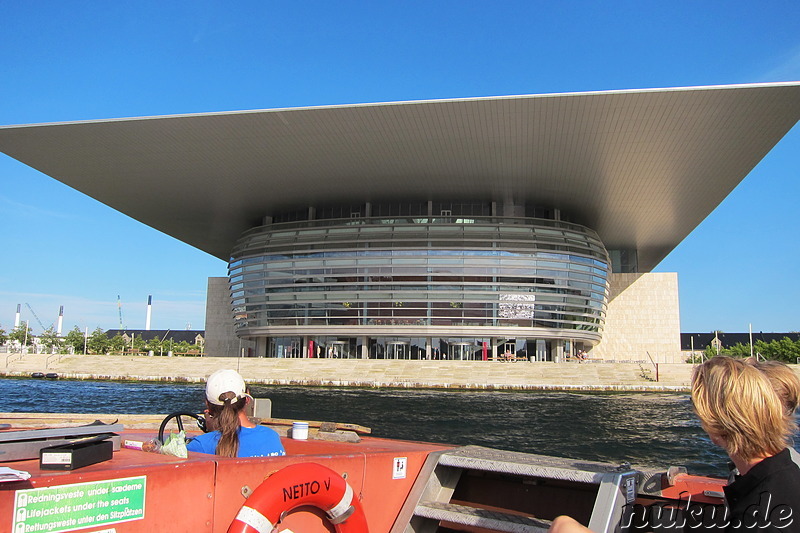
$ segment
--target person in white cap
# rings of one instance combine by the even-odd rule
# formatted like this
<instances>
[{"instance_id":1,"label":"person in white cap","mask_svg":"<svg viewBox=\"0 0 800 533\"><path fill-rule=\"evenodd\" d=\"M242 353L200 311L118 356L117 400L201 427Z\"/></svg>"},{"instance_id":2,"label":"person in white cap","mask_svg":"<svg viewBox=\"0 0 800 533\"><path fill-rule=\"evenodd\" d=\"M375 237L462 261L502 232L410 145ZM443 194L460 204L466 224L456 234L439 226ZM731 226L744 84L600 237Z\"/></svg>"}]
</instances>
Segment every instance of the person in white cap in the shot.
<instances>
[{"instance_id":1,"label":"person in white cap","mask_svg":"<svg viewBox=\"0 0 800 533\"><path fill-rule=\"evenodd\" d=\"M189 451L232 457L256 457L286 455L277 433L272 429L251 423L244 410L247 403L253 401L251 396L247 393L244 379L233 369L223 369L210 374L206 386L206 423L208 428L212 430L191 440L186 446Z\"/></svg>"}]
</instances>

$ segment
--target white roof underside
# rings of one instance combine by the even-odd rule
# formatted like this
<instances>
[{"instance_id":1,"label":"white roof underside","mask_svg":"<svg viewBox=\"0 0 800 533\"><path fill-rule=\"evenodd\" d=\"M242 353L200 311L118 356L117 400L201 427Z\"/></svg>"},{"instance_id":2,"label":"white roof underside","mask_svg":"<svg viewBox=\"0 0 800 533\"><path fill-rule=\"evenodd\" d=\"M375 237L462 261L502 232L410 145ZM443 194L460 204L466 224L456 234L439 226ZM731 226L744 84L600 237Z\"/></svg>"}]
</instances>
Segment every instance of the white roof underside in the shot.
<instances>
[{"instance_id":1,"label":"white roof underside","mask_svg":"<svg viewBox=\"0 0 800 533\"><path fill-rule=\"evenodd\" d=\"M773 84L502 97L285 109L0 127L0 151L154 228L225 260L239 235L271 213L308 206L396 200L495 200L555 207L597 231L608 248L638 248L640 270L649 271L689 234L800 119L800 83Z\"/></svg>"}]
</instances>

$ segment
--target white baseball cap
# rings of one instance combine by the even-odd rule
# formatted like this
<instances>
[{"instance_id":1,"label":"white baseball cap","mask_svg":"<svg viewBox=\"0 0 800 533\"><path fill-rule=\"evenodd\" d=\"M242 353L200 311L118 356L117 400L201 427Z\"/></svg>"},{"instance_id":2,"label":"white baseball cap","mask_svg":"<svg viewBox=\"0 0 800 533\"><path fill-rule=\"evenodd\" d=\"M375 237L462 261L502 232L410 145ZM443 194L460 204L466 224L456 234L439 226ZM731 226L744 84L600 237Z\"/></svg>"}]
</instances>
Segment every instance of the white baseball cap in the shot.
<instances>
[{"instance_id":1,"label":"white baseball cap","mask_svg":"<svg viewBox=\"0 0 800 533\"><path fill-rule=\"evenodd\" d=\"M244 381L240 374L234 370L230 369L222 369L216 371L209 376L206 386L206 397L209 402L216 405L223 405L224 401L220 400L220 396L228 392L234 393L236 397L230 403L236 403L239 399L251 396L246 393L246 386Z\"/></svg>"}]
</instances>

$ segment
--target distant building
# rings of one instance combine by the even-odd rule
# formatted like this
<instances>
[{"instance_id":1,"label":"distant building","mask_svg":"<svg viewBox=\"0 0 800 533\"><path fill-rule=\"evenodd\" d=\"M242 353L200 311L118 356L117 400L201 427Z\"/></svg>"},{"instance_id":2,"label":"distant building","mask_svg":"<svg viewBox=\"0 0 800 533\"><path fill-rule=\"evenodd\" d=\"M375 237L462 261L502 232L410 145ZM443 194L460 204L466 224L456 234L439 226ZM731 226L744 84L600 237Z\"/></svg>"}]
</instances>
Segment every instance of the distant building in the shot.
<instances>
[{"instance_id":1,"label":"distant building","mask_svg":"<svg viewBox=\"0 0 800 533\"><path fill-rule=\"evenodd\" d=\"M696 352L702 351L708 346L716 347L718 343L720 349L725 348L729 348L737 344L749 345L750 341L750 333L719 333L717 334L713 333L681 333L681 350L685 352L691 352L692 350ZM768 343L786 338L796 342L800 339L800 333L795 332L787 333L773 333L753 332L752 337L753 344L759 341Z\"/></svg>"},{"instance_id":2,"label":"distant building","mask_svg":"<svg viewBox=\"0 0 800 533\"><path fill-rule=\"evenodd\" d=\"M140 330L126 329L124 330L114 329L104 331L109 339L119 335L127 342L131 342L135 338L141 338L147 341L156 338L177 343L184 342L197 346L198 349L202 351L205 345L205 330Z\"/></svg>"},{"instance_id":3,"label":"distant building","mask_svg":"<svg viewBox=\"0 0 800 533\"><path fill-rule=\"evenodd\" d=\"M491 360L506 352L539 361L559 361L581 349L606 360L681 360L677 274L651 272L723 199L800 119L800 83L611 91L351 105L90 121L0 128L0 150L140 221L230 263L228 277L209 279L206 326L208 354L224 356Z\"/></svg>"}]
</instances>

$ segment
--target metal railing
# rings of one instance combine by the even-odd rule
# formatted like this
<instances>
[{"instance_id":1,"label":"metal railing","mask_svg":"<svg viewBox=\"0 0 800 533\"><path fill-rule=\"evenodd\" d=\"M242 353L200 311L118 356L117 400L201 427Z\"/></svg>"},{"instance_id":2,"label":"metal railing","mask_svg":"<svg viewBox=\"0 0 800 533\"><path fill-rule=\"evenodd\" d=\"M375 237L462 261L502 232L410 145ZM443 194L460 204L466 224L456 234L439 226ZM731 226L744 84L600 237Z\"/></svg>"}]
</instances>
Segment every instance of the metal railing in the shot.
<instances>
[{"instance_id":1,"label":"metal railing","mask_svg":"<svg viewBox=\"0 0 800 533\"><path fill-rule=\"evenodd\" d=\"M10 365L9 364L17 360L22 359L23 354L19 353L15 353L13 354L7 355L5 361L5 366L6 368Z\"/></svg>"},{"instance_id":2,"label":"metal railing","mask_svg":"<svg viewBox=\"0 0 800 533\"><path fill-rule=\"evenodd\" d=\"M56 359L56 362L61 362L62 357L67 354L62 354L58 353L60 354L52 354L47 357L45 363L45 368L49 370L51 360Z\"/></svg>"}]
</instances>

